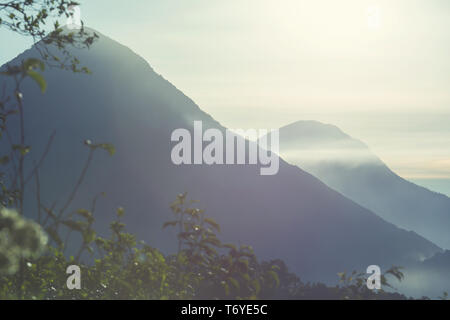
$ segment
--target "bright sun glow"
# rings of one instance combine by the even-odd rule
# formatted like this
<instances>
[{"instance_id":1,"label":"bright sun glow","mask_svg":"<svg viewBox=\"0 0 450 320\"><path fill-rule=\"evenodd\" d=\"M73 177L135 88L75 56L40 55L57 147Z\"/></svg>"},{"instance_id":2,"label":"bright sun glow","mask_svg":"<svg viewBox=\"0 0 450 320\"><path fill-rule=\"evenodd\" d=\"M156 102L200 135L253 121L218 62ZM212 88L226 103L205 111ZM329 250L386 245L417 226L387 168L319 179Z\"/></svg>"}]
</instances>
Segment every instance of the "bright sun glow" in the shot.
<instances>
[{"instance_id":1,"label":"bright sun glow","mask_svg":"<svg viewBox=\"0 0 450 320\"><path fill-rule=\"evenodd\" d=\"M381 28L381 11L379 7L380 6L373 5L368 7L367 12L367 22L369 29L373 30L377 30Z\"/></svg>"}]
</instances>

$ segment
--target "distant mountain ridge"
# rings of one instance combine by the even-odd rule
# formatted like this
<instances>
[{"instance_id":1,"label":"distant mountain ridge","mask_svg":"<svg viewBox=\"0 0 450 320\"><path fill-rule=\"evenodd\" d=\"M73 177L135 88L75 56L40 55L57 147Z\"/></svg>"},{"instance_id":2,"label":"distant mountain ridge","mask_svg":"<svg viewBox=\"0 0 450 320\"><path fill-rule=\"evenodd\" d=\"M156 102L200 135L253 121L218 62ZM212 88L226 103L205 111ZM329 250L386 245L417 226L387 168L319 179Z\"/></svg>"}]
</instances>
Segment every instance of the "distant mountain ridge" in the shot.
<instances>
[{"instance_id":1,"label":"distant mountain ridge","mask_svg":"<svg viewBox=\"0 0 450 320\"><path fill-rule=\"evenodd\" d=\"M298 166L314 175L331 187L351 199L374 212L386 220L408 230L412 230L443 247L450 248L450 200L447 196L430 191L425 188L416 185L400 177L393 172L361 142L344 133L337 127L315 121L299 121L280 128L280 155L287 161Z\"/></svg>"},{"instance_id":2,"label":"distant mountain ridge","mask_svg":"<svg viewBox=\"0 0 450 320\"><path fill-rule=\"evenodd\" d=\"M55 199L58 207L73 185L87 156L87 151L82 142L86 139L114 144L118 152L111 158L105 153L97 153L86 179L71 208L76 209L88 206L93 197L100 192L106 192L107 198L97 202L97 227L104 233L115 214L115 208L122 205L126 210L125 221L130 231L153 246L172 253L176 247L174 235L162 230L162 223L172 218L168 206L178 193L187 191L189 198L200 200L200 206L221 225L223 241L252 245L260 259L282 258L292 270L307 280L334 281L338 271L361 270L374 263L381 266L402 265L430 257L442 249L415 233L400 229L330 188L313 176L280 159L279 174L272 176L260 176L258 166L240 165L174 165L171 161L171 132L179 127L192 130L193 120L203 121L204 127L225 128L203 111L188 97L152 69L146 61L122 45L99 33L101 38L88 50L70 49L81 62L92 70L92 75L74 74L57 69L47 69L44 74L48 84L48 91L43 96L33 82L27 81L24 90L24 102L26 111L27 143L32 146L27 165L39 158L52 131L56 131L55 139L41 172L41 195L48 207ZM35 216L35 198L31 196L26 201L26 211L29 216ZM12 63L37 55L36 49L30 49L16 58ZM35 186L29 185L31 192Z\"/></svg>"}]
</instances>

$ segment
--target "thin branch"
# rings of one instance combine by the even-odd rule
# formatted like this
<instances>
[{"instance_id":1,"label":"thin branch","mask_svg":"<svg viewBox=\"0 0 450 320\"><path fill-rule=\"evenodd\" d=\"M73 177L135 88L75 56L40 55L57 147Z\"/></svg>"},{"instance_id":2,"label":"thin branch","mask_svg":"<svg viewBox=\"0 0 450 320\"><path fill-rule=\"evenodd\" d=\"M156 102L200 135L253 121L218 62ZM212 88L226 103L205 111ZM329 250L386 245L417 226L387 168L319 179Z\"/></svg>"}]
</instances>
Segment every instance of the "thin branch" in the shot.
<instances>
[{"instance_id":1,"label":"thin branch","mask_svg":"<svg viewBox=\"0 0 450 320\"><path fill-rule=\"evenodd\" d=\"M6 133L6 134L8 141L9 142L11 151L10 156L11 162L13 169L14 173L14 177L12 179L11 177L12 184L11 189L14 189L16 185L17 181L18 171L16 164L15 153L13 149L14 142L13 144L12 138L9 132L5 126L4 132Z\"/></svg>"},{"instance_id":2,"label":"thin branch","mask_svg":"<svg viewBox=\"0 0 450 320\"><path fill-rule=\"evenodd\" d=\"M58 218L61 218L64 212L69 206L75 197L84 179L93 157L95 149L90 149L89 153L88 158L83 169L75 186L73 190L65 204L61 209L58 214Z\"/></svg>"},{"instance_id":3,"label":"thin branch","mask_svg":"<svg viewBox=\"0 0 450 320\"><path fill-rule=\"evenodd\" d=\"M54 130L50 136L45 149L37 165L35 165L33 169L25 180L25 186L42 165L49 152L56 133Z\"/></svg>"},{"instance_id":4,"label":"thin branch","mask_svg":"<svg viewBox=\"0 0 450 320\"><path fill-rule=\"evenodd\" d=\"M51 216L49 212L53 212L53 211L55 207L57 202L55 200L50 208L46 208L45 206L41 205L41 206L47 214L47 216L45 220L44 220L42 225L44 226L42 227L45 227L48 221Z\"/></svg>"},{"instance_id":5,"label":"thin branch","mask_svg":"<svg viewBox=\"0 0 450 320\"><path fill-rule=\"evenodd\" d=\"M38 212L38 222L40 225L41 219L41 203L40 190L40 186L39 173L37 169L35 172L36 190L36 196Z\"/></svg>"}]
</instances>

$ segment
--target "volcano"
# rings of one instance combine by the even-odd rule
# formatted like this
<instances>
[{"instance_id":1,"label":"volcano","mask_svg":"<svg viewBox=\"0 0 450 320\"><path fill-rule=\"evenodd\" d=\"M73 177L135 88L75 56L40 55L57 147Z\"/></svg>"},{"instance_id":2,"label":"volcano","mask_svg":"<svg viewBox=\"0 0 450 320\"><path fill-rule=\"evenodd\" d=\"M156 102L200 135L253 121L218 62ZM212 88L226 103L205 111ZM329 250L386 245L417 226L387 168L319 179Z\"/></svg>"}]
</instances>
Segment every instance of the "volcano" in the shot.
<instances>
[{"instance_id":1,"label":"volcano","mask_svg":"<svg viewBox=\"0 0 450 320\"><path fill-rule=\"evenodd\" d=\"M402 230L327 186L314 176L280 158L278 174L272 175L260 175L260 165L174 165L171 160L172 141L171 134L175 129L184 128L192 131L194 121L201 121L204 128L226 129L172 84L154 71L146 61L128 48L97 32L101 36L90 49L67 49L92 71L91 75L76 74L50 67L43 74L49 87L44 95L32 80L27 80L23 89L26 131L26 143L32 147L26 161L27 171L40 159L53 132L55 137L40 171L40 193L43 204L48 207L60 208L74 186L88 156L88 150L82 142L88 139L95 143L112 143L117 151L113 157L101 152L96 153L84 181L71 205L71 209L88 208L93 198L102 191L108 195L97 202L96 227L103 233L107 232L109 223L115 216L115 209L120 206L127 210L124 219L128 231L149 244L167 253L173 252L176 247L176 238L173 233L161 229L164 221L171 220L169 204L179 193L188 192L188 198L201 201L198 205L220 224L222 232L219 237L225 242L251 245L260 259L281 259L304 280L327 282L337 280L336 273L341 271L364 270L373 263L382 266L403 265L429 257L441 251L439 247L414 232ZM32 217L37 215L34 183L27 185L26 215ZM41 57L33 46L9 63L14 64L31 57ZM17 132L17 119L13 119L9 131ZM6 149L4 139L0 148Z\"/></svg>"}]
</instances>

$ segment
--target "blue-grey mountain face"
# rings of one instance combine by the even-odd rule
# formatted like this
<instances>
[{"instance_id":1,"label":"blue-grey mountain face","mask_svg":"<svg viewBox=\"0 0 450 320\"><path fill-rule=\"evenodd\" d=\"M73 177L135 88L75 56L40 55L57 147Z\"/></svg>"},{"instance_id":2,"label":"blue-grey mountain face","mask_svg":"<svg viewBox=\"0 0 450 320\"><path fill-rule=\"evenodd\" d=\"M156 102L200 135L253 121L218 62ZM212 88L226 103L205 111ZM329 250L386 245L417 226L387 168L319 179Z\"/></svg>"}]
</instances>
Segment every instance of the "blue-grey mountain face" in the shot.
<instances>
[{"instance_id":1,"label":"blue-grey mountain face","mask_svg":"<svg viewBox=\"0 0 450 320\"><path fill-rule=\"evenodd\" d=\"M432 257L421 262L410 265L404 272L406 281L399 284L395 288L408 295L412 295L418 297L422 297L424 296L436 299L442 297L444 292L448 292L448 288L450 287L450 279L449 275L450 269L450 251L446 250L446 251L438 253Z\"/></svg>"},{"instance_id":2,"label":"blue-grey mountain face","mask_svg":"<svg viewBox=\"0 0 450 320\"><path fill-rule=\"evenodd\" d=\"M145 61L130 50L102 35L90 50L72 50L81 62L92 70L92 75L77 75L56 69L47 70L44 74L48 84L48 91L42 96L35 83L28 81L24 90L27 144L32 146L27 165L40 158L51 132L56 129L56 136L40 174L42 202L49 207L56 200L56 208L61 207L82 168L87 156L87 149L83 144L84 139L115 144L117 154L110 158L105 152L98 152L72 208L89 207L93 197L100 192L106 192L107 197L98 201L96 213L98 227L104 232L115 215L115 208L122 205L126 210L125 221L130 231L153 246L168 252L175 250L175 236L161 229L163 222L172 219L168 205L178 193L187 191L190 198L200 200L200 206L222 226L222 241L252 245L260 259L280 258L286 261L289 267L305 279L326 281L336 279L336 272L355 269L364 270L370 263L388 267L393 264L402 265L431 256L441 249L414 233L401 230L333 190L311 175L281 160L278 175L261 176L258 165L174 165L171 161L171 132L177 128L192 128L194 120L202 120L205 127L224 128L175 87L156 73ZM32 183L28 186L27 215L36 217L34 187ZM18 57L13 63L38 54L32 48Z\"/></svg>"},{"instance_id":3,"label":"blue-grey mountain face","mask_svg":"<svg viewBox=\"0 0 450 320\"><path fill-rule=\"evenodd\" d=\"M300 121L284 127L280 129L280 154L287 161L298 166L317 177L334 189L351 199L374 212L384 219L400 227L414 231L444 248L450 248L450 199L446 196L428 190L405 180L394 173L378 158L370 152L365 144L348 136L335 126L323 124L313 121Z\"/></svg>"}]
</instances>

